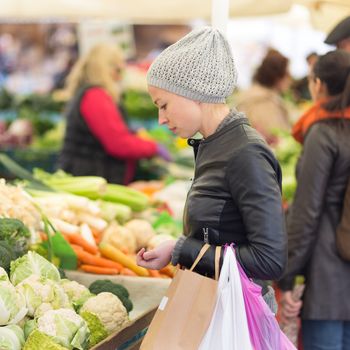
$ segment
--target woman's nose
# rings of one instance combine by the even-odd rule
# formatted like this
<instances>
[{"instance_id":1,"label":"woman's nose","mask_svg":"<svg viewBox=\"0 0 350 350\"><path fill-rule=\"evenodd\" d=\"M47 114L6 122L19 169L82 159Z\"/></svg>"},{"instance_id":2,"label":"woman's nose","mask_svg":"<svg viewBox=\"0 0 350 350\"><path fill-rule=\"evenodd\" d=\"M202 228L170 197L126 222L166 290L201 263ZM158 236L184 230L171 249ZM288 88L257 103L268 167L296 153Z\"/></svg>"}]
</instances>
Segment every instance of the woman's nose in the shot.
<instances>
[{"instance_id":1,"label":"woman's nose","mask_svg":"<svg viewBox=\"0 0 350 350\"><path fill-rule=\"evenodd\" d=\"M168 119L159 113L158 118L159 125L162 125L167 124L168 120Z\"/></svg>"}]
</instances>

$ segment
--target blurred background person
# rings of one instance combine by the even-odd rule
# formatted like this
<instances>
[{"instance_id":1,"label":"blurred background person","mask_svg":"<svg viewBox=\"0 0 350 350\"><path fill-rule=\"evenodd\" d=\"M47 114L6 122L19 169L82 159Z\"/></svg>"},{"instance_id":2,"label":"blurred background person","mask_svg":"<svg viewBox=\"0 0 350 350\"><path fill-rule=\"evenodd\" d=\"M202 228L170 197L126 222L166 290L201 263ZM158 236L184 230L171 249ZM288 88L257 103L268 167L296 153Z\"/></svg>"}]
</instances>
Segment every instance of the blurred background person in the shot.
<instances>
[{"instance_id":1,"label":"blurred background person","mask_svg":"<svg viewBox=\"0 0 350 350\"><path fill-rule=\"evenodd\" d=\"M332 30L328 35L325 40L325 43L329 45L335 45L338 49L342 49L347 51L350 52L350 16L348 16L338 23Z\"/></svg>"},{"instance_id":2,"label":"blurred background person","mask_svg":"<svg viewBox=\"0 0 350 350\"><path fill-rule=\"evenodd\" d=\"M293 128L293 137L303 145L303 151L297 166L297 187L287 220L288 246L288 268L279 285L284 292L282 299L282 317L286 320L296 317L301 309L303 345L305 350L350 350L350 300L348 296L350 288L350 263L341 258L336 246L336 230L342 214L345 192L350 173L350 53L343 50L336 50L320 57L314 66L309 78L309 88L314 104L298 121ZM297 274L305 275L306 285L303 302L293 300L291 292Z\"/></svg>"},{"instance_id":3,"label":"blurred background person","mask_svg":"<svg viewBox=\"0 0 350 350\"><path fill-rule=\"evenodd\" d=\"M289 114L281 95L284 92L288 90L291 81L288 66L289 60L276 50L270 49L264 58L261 64L257 69L253 79L253 84L249 89L240 93L237 97L236 103L238 110L244 112L247 116L252 126L258 130L265 138L268 143L272 143L275 140L274 129L285 130L290 130Z\"/></svg>"},{"instance_id":4,"label":"blurred background person","mask_svg":"<svg viewBox=\"0 0 350 350\"><path fill-rule=\"evenodd\" d=\"M122 76L125 64L123 56L119 48L115 46L103 45L97 45L89 53L75 64L67 79L66 92L71 99L66 110L67 123L63 147L59 159L58 167L69 173L77 176L82 175L95 175L104 177L110 183L128 184L133 179L137 160L158 155L169 161L170 156L166 148L152 141L148 141L136 136L129 131L123 117L122 111L118 105L120 97Z\"/></svg>"},{"instance_id":5,"label":"blurred background person","mask_svg":"<svg viewBox=\"0 0 350 350\"><path fill-rule=\"evenodd\" d=\"M311 100L311 95L308 87L309 83L309 74L308 75L303 78L296 80L292 83L291 88L295 101L298 103ZM312 71L313 66L316 62L318 58L318 56L316 52L312 52L306 56L306 60L308 67L308 73Z\"/></svg>"}]
</instances>

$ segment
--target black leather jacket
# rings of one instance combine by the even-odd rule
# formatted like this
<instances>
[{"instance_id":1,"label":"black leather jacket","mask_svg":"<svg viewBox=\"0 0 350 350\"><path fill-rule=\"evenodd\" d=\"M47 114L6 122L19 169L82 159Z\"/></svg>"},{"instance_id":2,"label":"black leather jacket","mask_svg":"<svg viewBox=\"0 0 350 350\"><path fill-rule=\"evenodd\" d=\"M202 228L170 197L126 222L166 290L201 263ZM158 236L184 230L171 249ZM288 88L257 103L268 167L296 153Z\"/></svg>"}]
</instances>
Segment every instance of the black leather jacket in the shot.
<instances>
[{"instance_id":1,"label":"black leather jacket","mask_svg":"<svg viewBox=\"0 0 350 350\"><path fill-rule=\"evenodd\" d=\"M196 161L194 179L186 201L184 213L184 235L187 236L181 248L178 261L180 265L189 268L198 254L205 241L212 246L194 270L206 276L214 276L214 264L215 246L223 246L228 243L235 243L237 258L249 277L264 280L275 280L279 279L286 265L287 253L287 241L281 199L281 171L277 161L265 142L255 129L251 128L247 118L238 116L226 126L207 138L202 140L189 139L188 143L194 147Z\"/></svg>"}]
</instances>

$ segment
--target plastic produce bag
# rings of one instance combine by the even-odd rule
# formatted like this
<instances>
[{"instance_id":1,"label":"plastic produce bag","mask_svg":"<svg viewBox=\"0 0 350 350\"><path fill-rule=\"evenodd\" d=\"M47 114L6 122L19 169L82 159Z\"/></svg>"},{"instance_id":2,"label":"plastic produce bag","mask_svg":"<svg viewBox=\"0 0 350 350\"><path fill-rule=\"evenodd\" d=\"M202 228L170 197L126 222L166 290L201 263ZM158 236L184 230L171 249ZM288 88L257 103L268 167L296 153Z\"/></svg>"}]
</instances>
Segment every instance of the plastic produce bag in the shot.
<instances>
[{"instance_id":1,"label":"plastic produce bag","mask_svg":"<svg viewBox=\"0 0 350 350\"><path fill-rule=\"evenodd\" d=\"M239 263L237 263L241 281L245 306L245 309L247 317L250 336L254 350L297 350L296 348L281 330L275 316L265 302L261 294L261 287L250 280L246 275Z\"/></svg>"},{"instance_id":2,"label":"plastic produce bag","mask_svg":"<svg viewBox=\"0 0 350 350\"><path fill-rule=\"evenodd\" d=\"M238 269L236 258L232 248L227 248L218 284L218 297L212 319L208 329L200 345L199 350L253 350L251 343L250 338L244 302L241 281ZM268 350L268 348L263 349Z\"/></svg>"}]
</instances>

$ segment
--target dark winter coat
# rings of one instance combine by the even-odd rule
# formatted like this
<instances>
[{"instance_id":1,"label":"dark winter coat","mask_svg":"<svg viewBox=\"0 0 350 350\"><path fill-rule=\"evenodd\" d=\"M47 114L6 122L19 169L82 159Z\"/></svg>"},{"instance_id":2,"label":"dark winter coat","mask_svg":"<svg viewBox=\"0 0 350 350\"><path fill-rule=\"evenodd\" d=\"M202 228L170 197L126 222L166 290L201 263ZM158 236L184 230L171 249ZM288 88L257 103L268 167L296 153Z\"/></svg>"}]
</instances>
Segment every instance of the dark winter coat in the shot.
<instances>
[{"instance_id":1,"label":"dark winter coat","mask_svg":"<svg viewBox=\"0 0 350 350\"><path fill-rule=\"evenodd\" d=\"M350 263L341 259L336 249L335 234L336 228L340 220L345 192L350 173L350 121L333 119L318 122L311 126L304 140L303 151L297 166L297 180L298 184L293 204L287 217L287 228L289 244L289 251L288 268L285 276L280 282L281 289L288 290L292 288L294 277L298 274L304 274L306 278L306 286L302 314L302 319L325 320L350 320L350 301L349 297L350 285Z\"/></svg>"}]
</instances>

